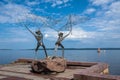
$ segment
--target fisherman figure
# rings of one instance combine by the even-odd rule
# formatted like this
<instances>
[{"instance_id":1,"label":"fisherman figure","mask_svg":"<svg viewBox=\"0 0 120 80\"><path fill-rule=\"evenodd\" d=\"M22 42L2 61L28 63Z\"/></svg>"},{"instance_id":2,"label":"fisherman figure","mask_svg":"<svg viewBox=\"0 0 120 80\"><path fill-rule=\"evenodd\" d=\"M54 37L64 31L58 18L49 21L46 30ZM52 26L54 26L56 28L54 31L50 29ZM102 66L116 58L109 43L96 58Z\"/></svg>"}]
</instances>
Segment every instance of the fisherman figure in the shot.
<instances>
[{"instance_id":1,"label":"fisherman figure","mask_svg":"<svg viewBox=\"0 0 120 80\"><path fill-rule=\"evenodd\" d=\"M46 58L47 56L48 58L47 52L45 46L43 42L43 35L40 30L35 31L35 33L33 33L25 24L25 26L28 30L30 32L33 34L37 41L37 46L35 50L36 54L40 46L42 46L44 50Z\"/></svg>"},{"instance_id":2,"label":"fisherman figure","mask_svg":"<svg viewBox=\"0 0 120 80\"><path fill-rule=\"evenodd\" d=\"M56 45L55 48L55 55L56 55L58 47L60 46L62 49L62 57L64 57L64 47L61 43L71 32L72 31L72 27L70 27L70 29L69 33L64 36L63 37L63 33L61 32L58 33L58 38L55 44Z\"/></svg>"}]
</instances>

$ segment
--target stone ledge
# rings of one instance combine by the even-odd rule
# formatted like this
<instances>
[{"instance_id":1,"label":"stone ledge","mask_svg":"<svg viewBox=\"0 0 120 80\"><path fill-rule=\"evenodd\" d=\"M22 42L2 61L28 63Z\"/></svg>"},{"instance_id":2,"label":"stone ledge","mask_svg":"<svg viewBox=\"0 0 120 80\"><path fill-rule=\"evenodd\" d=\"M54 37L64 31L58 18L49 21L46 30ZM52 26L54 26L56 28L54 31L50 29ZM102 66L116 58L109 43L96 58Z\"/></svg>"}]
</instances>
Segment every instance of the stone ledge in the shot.
<instances>
[{"instance_id":1,"label":"stone ledge","mask_svg":"<svg viewBox=\"0 0 120 80\"><path fill-rule=\"evenodd\" d=\"M104 63L99 63L97 64L92 66L84 70L82 70L78 73L75 73L74 75L74 79L77 80L120 80L120 76L110 75L105 75L109 73L108 69L108 65Z\"/></svg>"},{"instance_id":2,"label":"stone ledge","mask_svg":"<svg viewBox=\"0 0 120 80\"><path fill-rule=\"evenodd\" d=\"M88 62L75 62L67 61L67 65L66 70L64 73L58 73L58 75L52 75L51 78L49 74L49 77L47 74L46 77L50 80L120 80L120 76L108 75L109 71L109 65L105 63ZM17 59L19 60L15 61L15 64L21 63L25 64L23 63L30 65L33 60L34 59ZM42 76L39 76L40 78L45 76L42 75L40 74L38 74Z\"/></svg>"}]
</instances>

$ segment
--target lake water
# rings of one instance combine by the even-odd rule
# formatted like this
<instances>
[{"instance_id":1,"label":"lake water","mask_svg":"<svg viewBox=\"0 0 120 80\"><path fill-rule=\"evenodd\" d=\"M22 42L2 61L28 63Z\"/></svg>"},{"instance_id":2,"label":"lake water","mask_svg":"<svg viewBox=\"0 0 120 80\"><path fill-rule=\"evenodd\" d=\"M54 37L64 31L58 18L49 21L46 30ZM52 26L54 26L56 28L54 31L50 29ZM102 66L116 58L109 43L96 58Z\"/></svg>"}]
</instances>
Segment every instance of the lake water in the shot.
<instances>
[{"instance_id":1,"label":"lake water","mask_svg":"<svg viewBox=\"0 0 120 80\"><path fill-rule=\"evenodd\" d=\"M101 50L101 52L99 53L97 53L97 50L65 50L65 57L67 60L74 61L82 61L87 62L85 61L92 62L104 62L110 65L109 67L110 73L111 74L116 75L120 75L120 50ZM12 62L20 58L33 58L34 60L35 54L34 50L0 50L0 64L7 64ZM43 50L40 50L38 54L37 55L39 59L43 59L45 57L44 54ZM53 54L52 55L53 51L53 50L47 50L48 53L51 57ZM61 53L60 49L58 52L59 57L61 54L59 53Z\"/></svg>"}]
</instances>

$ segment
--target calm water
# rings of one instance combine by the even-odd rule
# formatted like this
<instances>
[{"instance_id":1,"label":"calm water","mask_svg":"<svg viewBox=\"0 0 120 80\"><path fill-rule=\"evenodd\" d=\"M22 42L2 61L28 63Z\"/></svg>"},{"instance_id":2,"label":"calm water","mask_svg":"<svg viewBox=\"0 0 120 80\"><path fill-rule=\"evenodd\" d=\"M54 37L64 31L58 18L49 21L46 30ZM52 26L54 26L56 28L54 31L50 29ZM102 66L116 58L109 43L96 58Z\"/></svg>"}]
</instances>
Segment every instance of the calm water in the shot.
<instances>
[{"instance_id":1,"label":"calm water","mask_svg":"<svg viewBox=\"0 0 120 80\"><path fill-rule=\"evenodd\" d=\"M110 74L119 75L120 75L120 50L108 50L100 51L102 52L98 54L96 50L65 50L65 58L71 61L82 61L87 62L85 61L100 62L104 62L109 64L110 65L109 70L110 70ZM12 62L20 58L34 58L35 56L35 54L33 50L0 50L0 64L7 64ZM42 50L40 50L37 56L38 56L39 59L43 59L45 57ZM47 51L51 57L52 54L53 56L52 52L53 54L53 50L49 50ZM61 51L60 51L58 51L58 53L58 55L62 55L60 54L59 53L61 53Z\"/></svg>"}]
</instances>

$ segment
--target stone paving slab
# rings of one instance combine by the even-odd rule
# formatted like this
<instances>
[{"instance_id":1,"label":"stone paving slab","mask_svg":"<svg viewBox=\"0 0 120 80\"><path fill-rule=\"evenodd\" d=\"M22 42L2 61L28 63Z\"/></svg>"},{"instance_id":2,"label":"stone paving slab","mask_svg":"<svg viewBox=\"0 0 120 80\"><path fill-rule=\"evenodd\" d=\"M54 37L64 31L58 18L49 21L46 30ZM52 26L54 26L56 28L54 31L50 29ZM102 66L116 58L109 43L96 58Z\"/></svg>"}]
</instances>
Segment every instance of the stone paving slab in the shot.
<instances>
[{"instance_id":1,"label":"stone paving slab","mask_svg":"<svg viewBox=\"0 0 120 80\"><path fill-rule=\"evenodd\" d=\"M6 66L0 68L0 70L7 71L16 72L27 73L31 73L30 70L31 70L30 65L26 64L15 64Z\"/></svg>"},{"instance_id":2,"label":"stone paving slab","mask_svg":"<svg viewBox=\"0 0 120 80\"><path fill-rule=\"evenodd\" d=\"M16 73L4 71L0 71L0 74L7 76L15 77L14 78L16 77L16 80L17 80L18 77L18 79L21 78L21 80L23 79L26 80L50 80L48 79L44 79L44 78L32 75L19 73ZM10 80L12 79L9 79L9 77L8 78L7 80ZM1 78L0 80L2 80ZM4 79L4 78L3 77L3 79Z\"/></svg>"},{"instance_id":3,"label":"stone paving slab","mask_svg":"<svg viewBox=\"0 0 120 80\"><path fill-rule=\"evenodd\" d=\"M0 76L0 80L31 80L29 79L21 78L19 77L7 76Z\"/></svg>"},{"instance_id":4,"label":"stone paving slab","mask_svg":"<svg viewBox=\"0 0 120 80\"><path fill-rule=\"evenodd\" d=\"M0 75L0 80L6 78L8 77L6 76L4 76Z\"/></svg>"},{"instance_id":5,"label":"stone paving slab","mask_svg":"<svg viewBox=\"0 0 120 80\"><path fill-rule=\"evenodd\" d=\"M12 80L10 77L6 77L9 76L11 76L13 79L14 80L15 77L20 79L21 77L21 80L23 79L24 80L51 80L47 78L54 77L67 78L72 79L73 78L73 74L80 71L82 69L66 69L65 72L61 73L53 74L49 74L43 75L45 74L39 74L33 73L29 70L31 70L31 68L30 64L10 64L12 65L7 65L0 68L0 75L6 75L4 76L0 76L0 78L4 78L6 80L8 79L9 80L8 78L9 78Z\"/></svg>"},{"instance_id":6,"label":"stone paving slab","mask_svg":"<svg viewBox=\"0 0 120 80\"><path fill-rule=\"evenodd\" d=\"M24 62L20 63L21 62L12 64L4 65L0 65L0 80L72 80L73 78L77 80L96 80L100 79L98 80L103 80L104 77L106 78L104 80L108 80L110 77L110 80L111 80L111 76L104 75L106 72L106 69L108 69L108 65L103 63L93 63L77 62L69 62L67 63L67 67L65 71L66 72L60 73L45 74L43 73L40 74L36 73L32 73L31 71L31 67L30 63L31 64L29 60L28 64L26 61L28 60L22 60L26 62L22 63ZM119 78L115 78L113 79L119 80L120 78L118 77ZM103 75L103 76L100 76L101 72ZM89 73L91 75L86 75ZM91 79L89 78L90 76L91 78ZM114 75L113 77L115 77Z\"/></svg>"}]
</instances>

